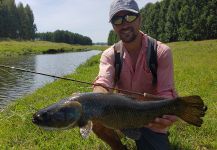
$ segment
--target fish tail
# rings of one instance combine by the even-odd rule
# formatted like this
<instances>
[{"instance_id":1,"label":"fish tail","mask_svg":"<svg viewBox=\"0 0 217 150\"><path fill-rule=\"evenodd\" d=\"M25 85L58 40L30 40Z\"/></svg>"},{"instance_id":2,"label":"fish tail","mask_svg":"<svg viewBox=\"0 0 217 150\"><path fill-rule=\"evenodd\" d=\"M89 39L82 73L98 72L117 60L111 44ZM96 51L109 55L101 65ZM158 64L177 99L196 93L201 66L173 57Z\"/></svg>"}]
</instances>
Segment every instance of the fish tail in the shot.
<instances>
[{"instance_id":1,"label":"fish tail","mask_svg":"<svg viewBox=\"0 0 217 150\"><path fill-rule=\"evenodd\" d=\"M202 126L203 120L200 118L204 116L207 109L208 108L204 105L203 101L200 96L187 96L185 97L178 97L177 100L178 98L177 104L178 102L177 108L178 106L178 111L176 111L177 115L178 116L183 120L190 124L194 125L198 127Z\"/></svg>"}]
</instances>

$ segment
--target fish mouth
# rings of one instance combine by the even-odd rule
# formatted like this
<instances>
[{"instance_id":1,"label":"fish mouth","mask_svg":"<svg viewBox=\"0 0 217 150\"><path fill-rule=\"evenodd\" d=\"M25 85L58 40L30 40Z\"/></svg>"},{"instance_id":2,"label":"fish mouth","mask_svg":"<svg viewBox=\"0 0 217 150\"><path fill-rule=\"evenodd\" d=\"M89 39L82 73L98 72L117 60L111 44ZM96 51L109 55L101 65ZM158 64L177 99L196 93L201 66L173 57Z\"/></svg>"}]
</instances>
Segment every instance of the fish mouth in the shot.
<instances>
[{"instance_id":1,"label":"fish mouth","mask_svg":"<svg viewBox=\"0 0 217 150\"><path fill-rule=\"evenodd\" d=\"M34 114L32 119L32 123L37 124L35 125L40 125L43 120L42 119L40 116L41 115L35 114Z\"/></svg>"},{"instance_id":2,"label":"fish mouth","mask_svg":"<svg viewBox=\"0 0 217 150\"><path fill-rule=\"evenodd\" d=\"M54 125L56 124L48 121L50 120L47 120L47 121L43 119L40 115L41 114L34 114L32 118L32 123L40 127L41 128L45 129L46 130L64 130L72 128L76 126L76 122L78 121L75 121L67 125L68 126L62 125Z\"/></svg>"},{"instance_id":3,"label":"fish mouth","mask_svg":"<svg viewBox=\"0 0 217 150\"><path fill-rule=\"evenodd\" d=\"M40 114L37 113L33 115L32 119L32 123L36 125L44 128L45 127L49 127L48 122L49 124L49 120L44 119Z\"/></svg>"}]
</instances>

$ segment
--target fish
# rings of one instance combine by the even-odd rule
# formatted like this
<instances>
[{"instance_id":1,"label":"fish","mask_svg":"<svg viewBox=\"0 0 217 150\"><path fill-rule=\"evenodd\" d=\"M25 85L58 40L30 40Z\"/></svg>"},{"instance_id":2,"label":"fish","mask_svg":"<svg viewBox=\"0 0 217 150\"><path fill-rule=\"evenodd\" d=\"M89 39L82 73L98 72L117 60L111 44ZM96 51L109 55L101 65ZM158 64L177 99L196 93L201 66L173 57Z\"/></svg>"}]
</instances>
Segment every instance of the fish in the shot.
<instances>
[{"instance_id":1,"label":"fish","mask_svg":"<svg viewBox=\"0 0 217 150\"><path fill-rule=\"evenodd\" d=\"M83 136L87 136L92 127L92 122L98 122L102 124L106 127L117 130L133 128L139 128L143 127L154 120L155 118L160 117L164 115L175 115L189 124L193 125L200 128L203 122L202 116L203 118L208 107L204 103L200 96L195 95L191 96L179 97L172 99L165 99L156 101L142 101L137 99L130 96L125 95L116 93L97 93L91 92L89 93L76 93L71 96L51 105L40 110L35 113L32 118L32 122L38 126L47 129L68 129L78 127L82 129L80 131Z\"/></svg>"}]
</instances>

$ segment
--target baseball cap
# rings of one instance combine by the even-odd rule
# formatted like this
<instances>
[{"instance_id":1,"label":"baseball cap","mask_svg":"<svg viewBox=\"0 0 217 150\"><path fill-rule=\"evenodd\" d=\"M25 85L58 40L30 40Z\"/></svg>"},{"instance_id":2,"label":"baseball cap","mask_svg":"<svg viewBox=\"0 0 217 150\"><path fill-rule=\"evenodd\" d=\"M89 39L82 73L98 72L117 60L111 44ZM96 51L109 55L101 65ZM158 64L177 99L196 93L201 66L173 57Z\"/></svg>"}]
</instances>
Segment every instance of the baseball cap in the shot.
<instances>
[{"instance_id":1,"label":"baseball cap","mask_svg":"<svg viewBox=\"0 0 217 150\"><path fill-rule=\"evenodd\" d=\"M109 15L109 21L111 21L111 20L115 14L119 12L120 11L125 11L123 10L129 11L135 13L139 13L139 8L135 0L113 0L113 2L111 3Z\"/></svg>"}]
</instances>

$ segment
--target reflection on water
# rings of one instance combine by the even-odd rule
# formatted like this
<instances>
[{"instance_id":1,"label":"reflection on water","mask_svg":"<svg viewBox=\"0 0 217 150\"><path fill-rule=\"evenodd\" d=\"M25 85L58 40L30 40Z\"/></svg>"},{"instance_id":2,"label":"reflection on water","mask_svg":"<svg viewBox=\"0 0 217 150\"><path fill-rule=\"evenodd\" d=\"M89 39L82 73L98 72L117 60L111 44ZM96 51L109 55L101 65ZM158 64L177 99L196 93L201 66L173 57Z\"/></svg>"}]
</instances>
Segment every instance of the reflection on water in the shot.
<instances>
[{"instance_id":1,"label":"reflection on water","mask_svg":"<svg viewBox=\"0 0 217 150\"><path fill-rule=\"evenodd\" d=\"M73 72L80 64L84 63L87 59L96 54L101 53L98 51L92 50L94 51L82 52L71 53L53 54L40 55L30 56L16 56L4 58L0 58L0 64L17 67L43 73L50 74L58 76L62 76ZM0 68L0 107L4 106L10 101L23 96L24 95L31 92L47 83L51 82L55 80L54 78L44 76L35 74L8 69Z\"/></svg>"}]
</instances>

